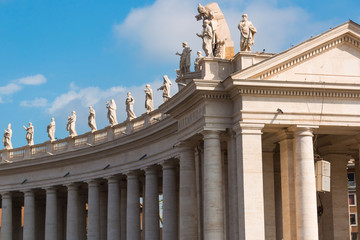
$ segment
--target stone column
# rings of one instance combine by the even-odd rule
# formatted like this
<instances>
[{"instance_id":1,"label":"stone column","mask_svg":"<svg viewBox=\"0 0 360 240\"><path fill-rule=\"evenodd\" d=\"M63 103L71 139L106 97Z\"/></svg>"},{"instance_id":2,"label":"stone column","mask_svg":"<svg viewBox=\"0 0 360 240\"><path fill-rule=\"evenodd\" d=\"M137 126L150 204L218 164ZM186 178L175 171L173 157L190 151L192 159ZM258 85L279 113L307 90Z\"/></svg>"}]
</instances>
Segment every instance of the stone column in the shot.
<instances>
[{"instance_id":1,"label":"stone column","mask_svg":"<svg viewBox=\"0 0 360 240\"><path fill-rule=\"evenodd\" d=\"M3 192L2 194L1 192L2 198L2 208L1 225L2 223L1 230L1 239L4 240L12 240L13 231L13 227L12 225L13 221L12 212L13 207L12 204L12 196L10 192Z\"/></svg>"},{"instance_id":2,"label":"stone column","mask_svg":"<svg viewBox=\"0 0 360 240\"><path fill-rule=\"evenodd\" d=\"M325 160L331 161L331 193L326 193L331 195L331 204L333 223L332 229L334 234L333 239L350 239L349 213L348 194L347 164L346 154L327 154ZM323 239L328 239L327 237ZM354 173L358 174L359 172ZM324 211L326 210L324 207Z\"/></svg>"},{"instance_id":3,"label":"stone column","mask_svg":"<svg viewBox=\"0 0 360 240\"><path fill-rule=\"evenodd\" d=\"M224 235L224 221L223 217L224 211L223 207L222 170L221 152L220 139L220 132L216 131L203 131L204 139L204 239L210 240L214 239L218 240L223 239Z\"/></svg>"},{"instance_id":4,"label":"stone column","mask_svg":"<svg viewBox=\"0 0 360 240\"><path fill-rule=\"evenodd\" d=\"M275 198L274 175L274 152L275 144L270 144L263 147L263 175L264 207L264 211L265 217L264 215L265 225L265 240L276 240L276 233L275 202Z\"/></svg>"},{"instance_id":5,"label":"stone column","mask_svg":"<svg viewBox=\"0 0 360 240\"><path fill-rule=\"evenodd\" d=\"M100 186L99 198L100 208L100 240L107 240L107 223L108 225L107 218L107 212L108 208L107 201L108 203L107 194L107 190L105 186Z\"/></svg>"},{"instance_id":6,"label":"stone column","mask_svg":"<svg viewBox=\"0 0 360 240\"><path fill-rule=\"evenodd\" d=\"M46 188L46 207L45 226L45 240L57 240L57 191L55 187L50 187Z\"/></svg>"},{"instance_id":7,"label":"stone column","mask_svg":"<svg viewBox=\"0 0 360 240\"><path fill-rule=\"evenodd\" d=\"M13 203L13 240L18 240L22 239L22 203L16 201L14 202Z\"/></svg>"},{"instance_id":8,"label":"stone column","mask_svg":"<svg viewBox=\"0 0 360 240\"><path fill-rule=\"evenodd\" d=\"M108 240L119 240L120 238L120 232L121 228L120 221L120 191L119 180L116 176L111 176L107 178L108 182L108 215L107 213L108 219L107 232Z\"/></svg>"},{"instance_id":9,"label":"stone column","mask_svg":"<svg viewBox=\"0 0 360 240\"><path fill-rule=\"evenodd\" d=\"M263 124L255 124L238 122L233 128L236 134L237 169L238 185L239 217L239 239L250 239L265 240L264 202L263 185L262 146L262 132Z\"/></svg>"},{"instance_id":10,"label":"stone column","mask_svg":"<svg viewBox=\"0 0 360 240\"><path fill-rule=\"evenodd\" d=\"M163 226L162 235L164 240L171 239L175 240L178 239L177 218L178 214L177 213L177 192L176 187L177 189L176 182L176 167L174 163L167 161L163 163Z\"/></svg>"},{"instance_id":11,"label":"stone column","mask_svg":"<svg viewBox=\"0 0 360 240\"><path fill-rule=\"evenodd\" d=\"M238 198L237 194L238 190L237 181L237 173L236 150L236 143L235 134L230 130L229 135L227 141L228 175L228 204L229 208L228 213L229 215L228 220L229 238L231 240L239 240L238 227Z\"/></svg>"},{"instance_id":12,"label":"stone column","mask_svg":"<svg viewBox=\"0 0 360 240\"><path fill-rule=\"evenodd\" d=\"M127 174L127 212L126 231L127 237L126 239L136 240L140 240L140 204L139 200L140 196L139 189L139 181L138 176L135 172L131 172Z\"/></svg>"},{"instance_id":13,"label":"stone column","mask_svg":"<svg viewBox=\"0 0 360 240\"><path fill-rule=\"evenodd\" d=\"M149 167L145 169L145 198L145 230L144 235L146 240L160 240L159 217L159 201L158 184L158 180L157 171L155 167Z\"/></svg>"},{"instance_id":14,"label":"stone column","mask_svg":"<svg viewBox=\"0 0 360 240\"><path fill-rule=\"evenodd\" d=\"M295 187L294 151L294 147L293 132L283 131L278 135L280 142L279 140L280 148L280 156L281 178L281 187L282 191L281 193L282 199L282 203L283 235L283 239L296 240L296 210Z\"/></svg>"},{"instance_id":15,"label":"stone column","mask_svg":"<svg viewBox=\"0 0 360 240\"><path fill-rule=\"evenodd\" d=\"M121 181L120 184L121 191L120 192L120 222L121 226L120 230L121 240L126 240L126 234L127 222L126 224L127 216L127 185L125 181Z\"/></svg>"},{"instance_id":16,"label":"stone column","mask_svg":"<svg viewBox=\"0 0 360 240\"><path fill-rule=\"evenodd\" d=\"M88 184L88 224L87 239L90 240L100 240L100 217L99 196L99 182L96 180L91 180L87 182Z\"/></svg>"},{"instance_id":17,"label":"stone column","mask_svg":"<svg viewBox=\"0 0 360 240\"><path fill-rule=\"evenodd\" d=\"M296 209L297 240L318 240L318 229L317 206L316 192L315 175L314 162L313 139L312 128L305 126L298 126L294 128L295 134L294 154L295 158L295 187Z\"/></svg>"},{"instance_id":18,"label":"stone column","mask_svg":"<svg viewBox=\"0 0 360 240\"><path fill-rule=\"evenodd\" d=\"M79 238L79 198L78 185L74 183L70 183L72 184L67 185L68 192L67 201L67 210L66 229L66 240L78 240Z\"/></svg>"},{"instance_id":19,"label":"stone column","mask_svg":"<svg viewBox=\"0 0 360 240\"><path fill-rule=\"evenodd\" d=\"M183 146L179 148L180 152L180 165L179 202L179 240L198 240L198 224L196 191L195 156L193 148L188 146Z\"/></svg>"},{"instance_id":20,"label":"stone column","mask_svg":"<svg viewBox=\"0 0 360 240\"><path fill-rule=\"evenodd\" d=\"M36 233L35 230L35 195L33 190L28 190L24 192L24 220L23 235L23 239L26 240L35 240Z\"/></svg>"}]
</instances>

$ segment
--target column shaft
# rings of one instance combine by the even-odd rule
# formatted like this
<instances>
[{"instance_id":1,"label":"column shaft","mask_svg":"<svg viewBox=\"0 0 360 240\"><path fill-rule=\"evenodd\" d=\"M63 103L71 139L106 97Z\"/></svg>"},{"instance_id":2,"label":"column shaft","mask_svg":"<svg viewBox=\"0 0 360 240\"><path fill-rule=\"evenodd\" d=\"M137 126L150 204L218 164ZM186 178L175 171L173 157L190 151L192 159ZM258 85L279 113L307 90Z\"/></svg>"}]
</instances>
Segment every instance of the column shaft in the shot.
<instances>
[{"instance_id":1,"label":"column shaft","mask_svg":"<svg viewBox=\"0 0 360 240\"><path fill-rule=\"evenodd\" d=\"M171 239L175 240L178 239L177 222L177 202L176 179L176 172L175 165L171 163L164 163L163 166L163 233L163 239L168 240L166 239Z\"/></svg>"},{"instance_id":2,"label":"column shaft","mask_svg":"<svg viewBox=\"0 0 360 240\"><path fill-rule=\"evenodd\" d=\"M261 139L263 124L239 123L234 126L236 134L237 169L238 184L239 220L239 239L253 239L264 240L265 236L264 200L263 187L262 139Z\"/></svg>"},{"instance_id":3,"label":"column shaft","mask_svg":"<svg viewBox=\"0 0 360 240\"><path fill-rule=\"evenodd\" d=\"M120 221L120 189L119 182L118 178L117 178L113 176L108 178L108 215L107 213L108 219L107 232L108 240L119 240L120 238L120 232L121 228Z\"/></svg>"},{"instance_id":4,"label":"column shaft","mask_svg":"<svg viewBox=\"0 0 360 240\"><path fill-rule=\"evenodd\" d=\"M297 240L318 240L318 230L317 207L315 176L314 163L313 140L313 135L311 129L306 127L295 128L295 172L295 186L296 208Z\"/></svg>"},{"instance_id":5,"label":"column shaft","mask_svg":"<svg viewBox=\"0 0 360 240\"><path fill-rule=\"evenodd\" d=\"M180 152L180 181L179 212L179 240L198 240L198 226L196 190L195 157L194 150L188 147L181 147Z\"/></svg>"},{"instance_id":6,"label":"column shaft","mask_svg":"<svg viewBox=\"0 0 360 240\"><path fill-rule=\"evenodd\" d=\"M56 188L52 187L50 187L46 189L46 206L45 227L45 240L57 240L57 193Z\"/></svg>"},{"instance_id":7,"label":"column shaft","mask_svg":"<svg viewBox=\"0 0 360 240\"><path fill-rule=\"evenodd\" d=\"M139 197L140 199L139 188L139 181L138 176L134 173L129 173L127 176L127 216L126 214L127 219L126 223L127 231L126 229L127 239L136 240L140 240L140 204Z\"/></svg>"},{"instance_id":8,"label":"column shaft","mask_svg":"<svg viewBox=\"0 0 360 240\"><path fill-rule=\"evenodd\" d=\"M213 131L205 131L204 136L204 239L213 240L219 240L224 238L224 220L223 216L224 212L223 205L223 194L222 189L223 185L222 180L222 167L221 154L220 137L219 132Z\"/></svg>"},{"instance_id":9,"label":"column shaft","mask_svg":"<svg viewBox=\"0 0 360 240\"><path fill-rule=\"evenodd\" d=\"M276 240L276 229L275 206L275 200L274 177L274 157L273 146L270 148L263 151L263 171L264 197L265 231L265 240Z\"/></svg>"},{"instance_id":10,"label":"column shaft","mask_svg":"<svg viewBox=\"0 0 360 240\"><path fill-rule=\"evenodd\" d=\"M4 240L12 240L13 231L13 227L12 225L13 221L12 216L12 208L13 210L12 201L12 197L10 192L5 192L1 194L2 196L2 208L1 225L2 223L1 230L1 239Z\"/></svg>"},{"instance_id":11,"label":"column shaft","mask_svg":"<svg viewBox=\"0 0 360 240\"><path fill-rule=\"evenodd\" d=\"M87 238L90 240L100 240L100 218L99 197L99 184L97 180L93 180L88 182L88 225Z\"/></svg>"},{"instance_id":12,"label":"column shaft","mask_svg":"<svg viewBox=\"0 0 360 240\"><path fill-rule=\"evenodd\" d=\"M67 210L66 229L66 240L78 240L79 238L79 197L78 188L76 184L71 184L67 186L68 190L67 205Z\"/></svg>"},{"instance_id":13,"label":"column shaft","mask_svg":"<svg viewBox=\"0 0 360 240\"><path fill-rule=\"evenodd\" d=\"M121 230L120 234L121 236L121 240L126 240L126 236L127 222L126 224L127 216L127 187L126 182L123 182L123 180L120 184L121 191L120 192L120 218L121 218L120 222L121 226L120 230Z\"/></svg>"},{"instance_id":14,"label":"column shaft","mask_svg":"<svg viewBox=\"0 0 360 240\"><path fill-rule=\"evenodd\" d=\"M145 169L145 178L146 176L145 185L145 189L146 187L145 194L145 240L160 240L159 217L159 202L158 183L158 179L157 172L155 168L150 167Z\"/></svg>"},{"instance_id":15,"label":"column shaft","mask_svg":"<svg viewBox=\"0 0 360 240\"><path fill-rule=\"evenodd\" d=\"M23 235L23 239L26 240L35 240L36 233L35 228L35 195L33 191L34 190L24 191L24 220Z\"/></svg>"},{"instance_id":16,"label":"column shaft","mask_svg":"<svg viewBox=\"0 0 360 240\"><path fill-rule=\"evenodd\" d=\"M294 140L287 137L285 131L283 137L284 138L280 143L280 157L281 173L282 203L283 235L283 239L296 240L296 209L295 188L294 149L293 150Z\"/></svg>"}]
</instances>

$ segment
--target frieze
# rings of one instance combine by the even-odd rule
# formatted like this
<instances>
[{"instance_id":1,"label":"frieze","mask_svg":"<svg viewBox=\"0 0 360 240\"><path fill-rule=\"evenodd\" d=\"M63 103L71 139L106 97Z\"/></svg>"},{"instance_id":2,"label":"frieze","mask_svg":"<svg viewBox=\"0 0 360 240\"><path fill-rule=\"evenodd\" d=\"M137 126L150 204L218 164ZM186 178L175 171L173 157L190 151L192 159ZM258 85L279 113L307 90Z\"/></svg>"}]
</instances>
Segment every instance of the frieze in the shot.
<instances>
[{"instance_id":1,"label":"frieze","mask_svg":"<svg viewBox=\"0 0 360 240\"><path fill-rule=\"evenodd\" d=\"M311 90L307 91L301 90L288 90L266 89L257 89L247 88L243 88L238 90L239 95L240 94L244 94L265 95L275 95L296 96L303 96L318 97L322 97L343 98L358 98L360 97L360 93L358 92L349 92L327 91L317 91Z\"/></svg>"},{"instance_id":2,"label":"frieze","mask_svg":"<svg viewBox=\"0 0 360 240\"><path fill-rule=\"evenodd\" d=\"M205 106L202 106L198 108L178 121L178 126L179 130L180 130L193 123L198 120L203 116L204 116L205 112Z\"/></svg>"}]
</instances>

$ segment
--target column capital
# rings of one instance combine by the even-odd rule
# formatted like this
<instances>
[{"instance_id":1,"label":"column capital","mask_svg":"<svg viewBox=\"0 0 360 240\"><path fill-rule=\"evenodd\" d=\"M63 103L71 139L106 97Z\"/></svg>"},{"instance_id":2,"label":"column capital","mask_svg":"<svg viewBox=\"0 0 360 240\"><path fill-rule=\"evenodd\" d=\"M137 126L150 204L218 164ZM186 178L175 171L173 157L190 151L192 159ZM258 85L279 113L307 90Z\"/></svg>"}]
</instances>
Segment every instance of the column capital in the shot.
<instances>
[{"instance_id":1,"label":"column capital","mask_svg":"<svg viewBox=\"0 0 360 240\"><path fill-rule=\"evenodd\" d=\"M67 183L69 184L64 184L64 186L66 186L69 192L70 191L74 191L78 190L79 184L77 183Z\"/></svg>"},{"instance_id":2,"label":"column capital","mask_svg":"<svg viewBox=\"0 0 360 240\"><path fill-rule=\"evenodd\" d=\"M107 176L103 178L106 179L108 182L108 184L118 183L120 179L120 176L114 175L109 175L111 176Z\"/></svg>"},{"instance_id":3,"label":"column capital","mask_svg":"<svg viewBox=\"0 0 360 240\"><path fill-rule=\"evenodd\" d=\"M158 173L156 166L154 165L150 165L152 166L148 166L141 169L145 172L145 175L157 175L157 171Z\"/></svg>"},{"instance_id":4,"label":"column capital","mask_svg":"<svg viewBox=\"0 0 360 240\"><path fill-rule=\"evenodd\" d=\"M55 186L48 186L46 187L41 188L45 190L46 190L47 193L53 193L57 192L57 187Z\"/></svg>"},{"instance_id":5,"label":"column capital","mask_svg":"<svg viewBox=\"0 0 360 240\"><path fill-rule=\"evenodd\" d=\"M6 192L2 192L0 193L2 197L2 199L7 198L8 199L12 197L12 193L9 191L4 191Z\"/></svg>"},{"instance_id":6,"label":"column capital","mask_svg":"<svg viewBox=\"0 0 360 240\"><path fill-rule=\"evenodd\" d=\"M169 159L171 160L166 160L161 163L162 168L165 169L170 169L177 168L175 167L179 164L173 159Z\"/></svg>"},{"instance_id":7,"label":"column capital","mask_svg":"<svg viewBox=\"0 0 360 240\"><path fill-rule=\"evenodd\" d=\"M129 171L124 173L127 177L127 179L138 179L140 174L139 175L139 171L135 170L136 171Z\"/></svg>"},{"instance_id":8,"label":"column capital","mask_svg":"<svg viewBox=\"0 0 360 240\"><path fill-rule=\"evenodd\" d=\"M21 191L23 192L25 197L28 196L34 196L34 194L35 194L33 189L28 189Z\"/></svg>"},{"instance_id":9,"label":"column capital","mask_svg":"<svg viewBox=\"0 0 360 240\"><path fill-rule=\"evenodd\" d=\"M295 125L288 128L289 131L294 132L295 135L302 136L313 136L313 132L315 128L316 129L320 127L317 125Z\"/></svg>"},{"instance_id":10,"label":"column capital","mask_svg":"<svg viewBox=\"0 0 360 240\"><path fill-rule=\"evenodd\" d=\"M256 123L236 122L233 126L233 130L235 131L236 135L241 135L239 134L246 135L261 135L262 133L262 129L264 128L264 124Z\"/></svg>"},{"instance_id":11,"label":"column capital","mask_svg":"<svg viewBox=\"0 0 360 240\"><path fill-rule=\"evenodd\" d=\"M84 181L87 183L89 187L94 187L99 186L100 183L98 179L92 179Z\"/></svg>"},{"instance_id":12,"label":"column capital","mask_svg":"<svg viewBox=\"0 0 360 240\"><path fill-rule=\"evenodd\" d=\"M292 140L294 138L294 134L293 132L288 130L289 129L282 129L281 131L277 132L276 137L277 135L277 139L279 142L280 143L285 140Z\"/></svg>"},{"instance_id":13,"label":"column capital","mask_svg":"<svg viewBox=\"0 0 360 240\"><path fill-rule=\"evenodd\" d=\"M221 131L217 130L204 130L200 133L203 135L204 139L219 139L220 137L220 135Z\"/></svg>"}]
</instances>

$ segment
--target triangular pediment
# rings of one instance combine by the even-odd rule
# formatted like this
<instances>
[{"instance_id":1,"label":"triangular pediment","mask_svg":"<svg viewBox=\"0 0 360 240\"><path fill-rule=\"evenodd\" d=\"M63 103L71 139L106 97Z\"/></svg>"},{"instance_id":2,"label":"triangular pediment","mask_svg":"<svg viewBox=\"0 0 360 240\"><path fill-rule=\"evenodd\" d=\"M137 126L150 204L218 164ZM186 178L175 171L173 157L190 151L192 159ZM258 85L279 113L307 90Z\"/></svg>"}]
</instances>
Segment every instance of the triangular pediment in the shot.
<instances>
[{"instance_id":1,"label":"triangular pediment","mask_svg":"<svg viewBox=\"0 0 360 240\"><path fill-rule=\"evenodd\" d=\"M269 79L276 80L292 81L325 82L360 83L360 26L352 21L348 22L294 47L248 68L233 74L231 79L250 79L265 80Z\"/></svg>"}]
</instances>

